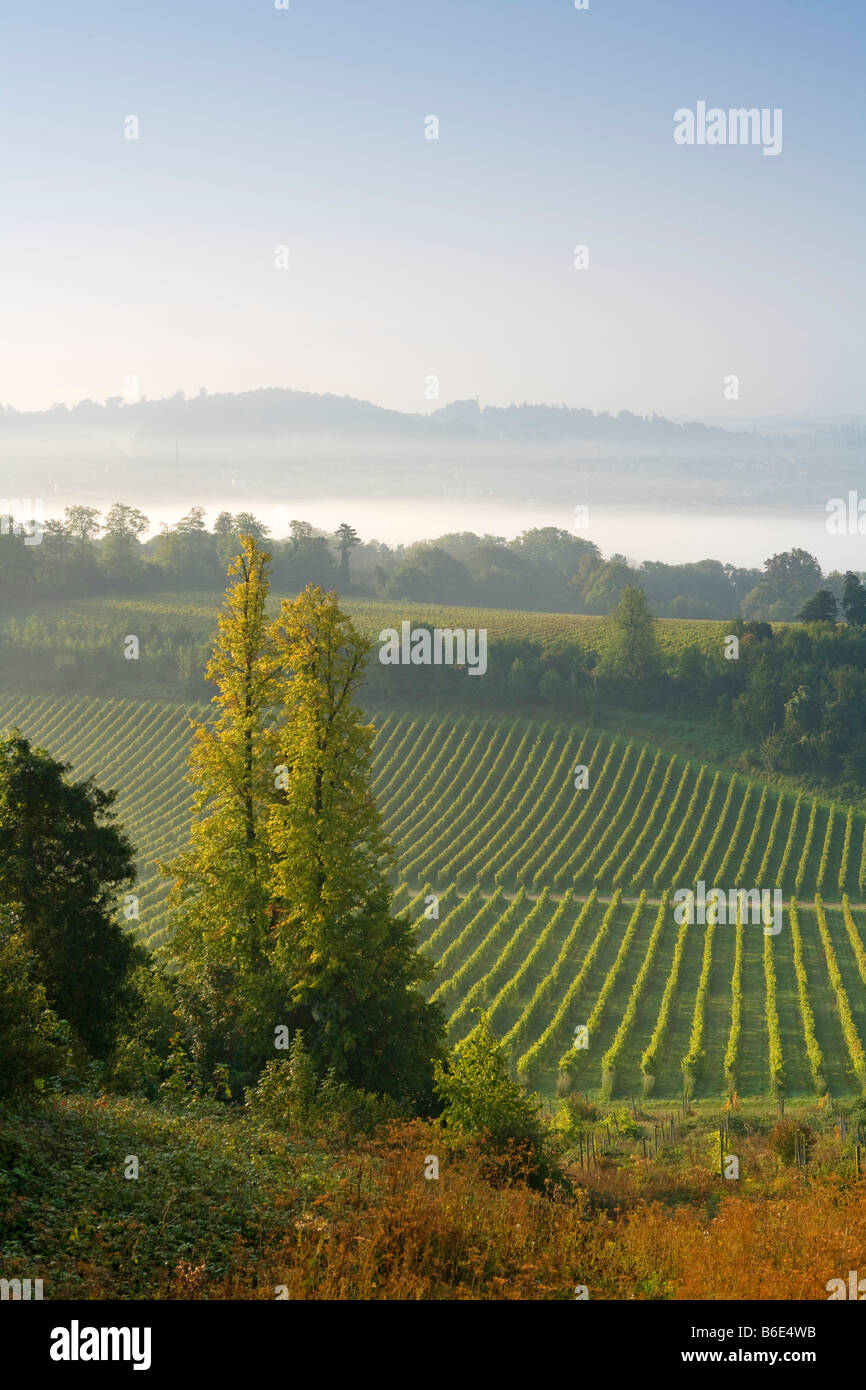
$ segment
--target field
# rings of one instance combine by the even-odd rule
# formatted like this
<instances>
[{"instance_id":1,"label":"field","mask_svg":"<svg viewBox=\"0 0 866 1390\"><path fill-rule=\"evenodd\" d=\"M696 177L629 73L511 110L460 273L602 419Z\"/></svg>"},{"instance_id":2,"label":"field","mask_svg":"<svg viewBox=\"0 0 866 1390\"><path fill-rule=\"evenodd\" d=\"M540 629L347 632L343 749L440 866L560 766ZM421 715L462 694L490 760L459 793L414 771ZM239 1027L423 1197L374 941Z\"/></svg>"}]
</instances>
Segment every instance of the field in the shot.
<instances>
[{"instance_id":1,"label":"field","mask_svg":"<svg viewBox=\"0 0 866 1390\"><path fill-rule=\"evenodd\" d=\"M220 596L214 593L157 594L132 598L109 596L72 600L42 600L0 608L0 641L5 623L12 620L21 627L28 623L27 644L58 640L85 645L97 640L118 646L127 633L146 634L181 630L203 641L212 636ZM491 640L498 635L549 643L574 640L598 653L604 649L612 626L609 617L427 604L408 601L344 598L340 604L366 636L373 641L384 627L399 627L402 620L442 627L486 628ZM674 652L689 646L716 651L729 627L726 621L706 620L658 619L656 628L663 649ZM272 594L269 606L276 613L282 595Z\"/></svg>"},{"instance_id":2,"label":"field","mask_svg":"<svg viewBox=\"0 0 866 1390\"><path fill-rule=\"evenodd\" d=\"M866 822L862 813L711 767L627 737L550 722L390 713L378 719L373 786L395 851L396 908L410 912L423 948L439 963L431 989L447 1009L451 1042L464 1039L485 1007L519 1074L550 1095L564 1069L582 1092L618 1095L650 1091L656 1096L680 1096L685 1075L695 1097L823 1094L844 1097L866 1090ZM155 866L182 846L188 824L191 791L184 780L190 718L204 713L169 702L0 695L0 728L14 725L75 769L121 791L117 809L139 853L139 935L153 947L166 938L165 886ZM679 925L669 891L701 881L726 888L781 888L786 901L780 932L768 936L759 924ZM577 1026L588 1027L588 1048L573 1048ZM574 768L587 767L588 786L575 788Z\"/></svg>"}]
</instances>

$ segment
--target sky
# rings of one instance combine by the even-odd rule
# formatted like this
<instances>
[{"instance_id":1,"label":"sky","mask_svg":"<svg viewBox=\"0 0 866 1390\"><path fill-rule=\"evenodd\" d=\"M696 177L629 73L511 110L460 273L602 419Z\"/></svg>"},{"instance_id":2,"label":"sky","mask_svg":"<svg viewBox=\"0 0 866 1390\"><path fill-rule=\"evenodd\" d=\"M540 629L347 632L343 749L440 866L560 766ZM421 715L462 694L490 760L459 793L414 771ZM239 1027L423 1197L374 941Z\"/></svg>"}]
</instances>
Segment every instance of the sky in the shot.
<instances>
[{"instance_id":1,"label":"sky","mask_svg":"<svg viewBox=\"0 0 866 1390\"><path fill-rule=\"evenodd\" d=\"M429 411L451 400L477 397L483 405L528 401L722 421L793 415L849 416L863 413L866 197L864 176L866 7L861 0L593 0L581 11L569 0L287 0L147 0L147 4L45 1L6 9L0 23L0 401L26 411L79 400L284 387L354 396L403 411ZM782 147L677 145L673 113L706 106L782 109ZM578 245L588 247L588 267L574 267Z\"/></svg>"}]
</instances>

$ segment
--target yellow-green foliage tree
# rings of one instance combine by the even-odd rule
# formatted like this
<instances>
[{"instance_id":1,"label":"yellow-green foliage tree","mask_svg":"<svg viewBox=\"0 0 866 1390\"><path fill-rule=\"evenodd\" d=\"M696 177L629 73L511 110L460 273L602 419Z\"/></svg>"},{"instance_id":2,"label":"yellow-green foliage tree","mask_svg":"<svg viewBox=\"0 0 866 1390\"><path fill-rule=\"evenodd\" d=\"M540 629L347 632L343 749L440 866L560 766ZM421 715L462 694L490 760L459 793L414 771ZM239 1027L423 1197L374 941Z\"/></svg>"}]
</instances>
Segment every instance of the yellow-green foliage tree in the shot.
<instances>
[{"instance_id":1,"label":"yellow-green foliage tree","mask_svg":"<svg viewBox=\"0 0 866 1390\"><path fill-rule=\"evenodd\" d=\"M227 1062L239 1081L252 1081L273 1053L278 1029L288 1036L302 1028L317 1073L410 1103L429 1102L444 1027L440 1010L426 1003L416 987L431 971L416 951L410 922L391 915L388 850L369 783L373 727L364 721L356 702L369 649L329 594L311 586L270 622L266 614L269 557L253 537L243 536L241 555L229 565L230 586L207 676L217 685L215 723L197 726L189 763L196 802L189 848L172 863L174 933L167 952L177 961L182 1009L195 1060L206 1078L217 1062Z\"/></svg>"},{"instance_id":2,"label":"yellow-green foliage tree","mask_svg":"<svg viewBox=\"0 0 866 1390\"><path fill-rule=\"evenodd\" d=\"M167 950L179 967L179 984L194 1057L206 1074L216 1061L225 1061L242 1071L252 1062L273 1055L273 1026L266 1040L261 1015L276 1006L270 982L269 956L274 913L270 884L272 863L266 825L275 793L273 738L268 726L277 697L277 654L266 612L269 557L250 536L243 536L240 555L229 563L230 584L219 619L216 645L206 675L217 685L215 722L195 725L188 776L194 787L194 814L188 848L171 863L173 936Z\"/></svg>"},{"instance_id":3,"label":"yellow-green foliage tree","mask_svg":"<svg viewBox=\"0 0 866 1390\"><path fill-rule=\"evenodd\" d=\"M429 1101L432 1095L432 1059L437 1055L443 1028L441 1011L426 1003L416 987L431 971L416 951L410 922L390 914L391 890L387 880L389 853L370 786L373 726L365 721L356 702L370 648L338 606L336 595L310 585L294 602L284 601L273 634L279 655L280 715L276 730L276 758L287 775L269 816L273 895L279 907L273 960L291 1009L291 1027L302 1027L318 1069L334 1069L338 1078L372 1091L384 1091L402 1100Z\"/></svg>"}]
</instances>

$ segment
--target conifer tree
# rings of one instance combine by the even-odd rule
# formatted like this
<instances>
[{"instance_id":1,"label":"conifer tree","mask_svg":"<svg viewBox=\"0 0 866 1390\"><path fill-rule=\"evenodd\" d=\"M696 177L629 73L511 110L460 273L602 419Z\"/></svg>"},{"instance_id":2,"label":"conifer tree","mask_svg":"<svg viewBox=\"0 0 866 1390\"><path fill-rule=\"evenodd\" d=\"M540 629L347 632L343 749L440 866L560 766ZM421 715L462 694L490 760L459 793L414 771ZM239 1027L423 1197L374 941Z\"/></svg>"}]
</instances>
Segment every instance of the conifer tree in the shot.
<instances>
[{"instance_id":1,"label":"conifer tree","mask_svg":"<svg viewBox=\"0 0 866 1390\"><path fill-rule=\"evenodd\" d=\"M340 557L340 584L344 589L348 589L350 581L350 565L349 558L352 547L360 543L357 533L353 527L346 523L341 523L335 534Z\"/></svg>"},{"instance_id":2,"label":"conifer tree","mask_svg":"<svg viewBox=\"0 0 866 1390\"><path fill-rule=\"evenodd\" d=\"M851 571L846 571L844 577L842 604L845 619L849 625L856 626L866 625L866 590L859 576Z\"/></svg>"}]
</instances>

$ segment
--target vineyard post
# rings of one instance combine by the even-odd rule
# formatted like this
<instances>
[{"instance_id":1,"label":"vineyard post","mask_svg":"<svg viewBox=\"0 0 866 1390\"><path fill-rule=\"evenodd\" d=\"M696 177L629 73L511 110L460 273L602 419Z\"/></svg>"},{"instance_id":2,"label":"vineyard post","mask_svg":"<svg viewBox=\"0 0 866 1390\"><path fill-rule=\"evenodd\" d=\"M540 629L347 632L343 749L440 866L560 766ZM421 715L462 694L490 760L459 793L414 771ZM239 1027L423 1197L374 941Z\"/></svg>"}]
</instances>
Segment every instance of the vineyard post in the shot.
<instances>
[{"instance_id":1,"label":"vineyard post","mask_svg":"<svg viewBox=\"0 0 866 1390\"><path fill-rule=\"evenodd\" d=\"M858 1180L860 1176L860 1159L861 1147L858 1142L855 1146L855 1176Z\"/></svg>"},{"instance_id":2,"label":"vineyard post","mask_svg":"<svg viewBox=\"0 0 866 1390\"><path fill-rule=\"evenodd\" d=\"M724 1144L723 1135L724 1133L723 1126L720 1122L719 1131L719 1154L720 1176L724 1178Z\"/></svg>"},{"instance_id":3,"label":"vineyard post","mask_svg":"<svg viewBox=\"0 0 866 1390\"><path fill-rule=\"evenodd\" d=\"M647 1157L646 1139L643 1135L641 1138L643 1150L643 1156L645 1160Z\"/></svg>"}]
</instances>

